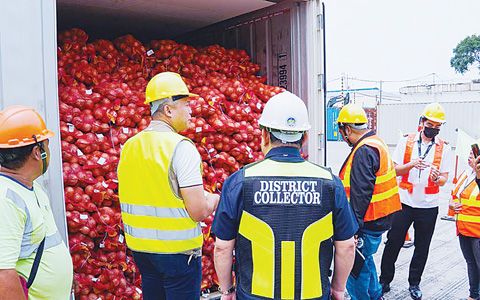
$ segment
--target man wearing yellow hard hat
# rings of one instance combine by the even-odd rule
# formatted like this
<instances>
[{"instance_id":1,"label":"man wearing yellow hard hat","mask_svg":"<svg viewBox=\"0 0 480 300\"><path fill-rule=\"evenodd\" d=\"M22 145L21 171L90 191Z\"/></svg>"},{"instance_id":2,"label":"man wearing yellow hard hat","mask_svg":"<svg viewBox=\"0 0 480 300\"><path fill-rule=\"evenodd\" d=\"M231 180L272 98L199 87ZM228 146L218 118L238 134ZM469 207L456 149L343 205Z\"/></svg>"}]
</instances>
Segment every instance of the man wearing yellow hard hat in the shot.
<instances>
[{"instance_id":1,"label":"man wearing yellow hard hat","mask_svg":"<svg viewBox=\"0 0 480 300\"><path fill-rule=\"evenodd\" d=\"M152 122L146 129L127 141L122 150L118 168L119 194L127 246L131 249L142 276L143 299L199 299L201 278L201 252L203 237L199 222L214 212L219 200L219 195L204 192L201 170L201 158L193 142L177 133L187 129L191 111L188 104L189 96L197 96L190 92L178 73L164 72L152 77L146 88L146 102L151 108Z\"/></svg>"},{"instance_id":2,"label":"man wearing yellow hard hat","mask_svg":"<svg viewBox=\"0 0 480 300\"><path fill-rule=\"evenodd\" d=\"M368 129L368 120L365 112L362 107L356 104L347 104L341 109L337 121L342 137L352 149L341 169L339 176L343 183L347 196L352 207L359 226L356 236L358 253L362 254L365 259L363 265L355 266L347 282L347 289L352 300L377 300L382 299L382 288L379 282L373 257L377 251L382 239L382 234L392 226L393 213L401 209L401 205L398 193L398 187L396 179L394 165L390 156L387 145L372 131Z\"/></svg>"},{"instance_id":3,"label":"man wearing yellow hard hat","mask_svg":"<svg viewBox=\"0 0 480 300\"><path fill-rule=\"evenodd\" d=\"M406 234L412 223L415 229L414 240L415 247L409 271L409 289L412 299L422 299L422 293L419 286L428 256L429 249L437 218L439 201L439 189L448 181L448 175L452 168L452 163L450 157L450 149L446 142L437 137L442 126L446 121L445 111L439 103L431 103L426 106L420 118L419 132L407 134L400 139L393 155L394 162L400 189L400 197L402 204L402 211L396 214L392 227L388 234L388 238L382 259L380 281L385 292L390 291L390 283L393 279L395 271L395 264L400 250L404 242Z\"/></svg>"}]
</instances>

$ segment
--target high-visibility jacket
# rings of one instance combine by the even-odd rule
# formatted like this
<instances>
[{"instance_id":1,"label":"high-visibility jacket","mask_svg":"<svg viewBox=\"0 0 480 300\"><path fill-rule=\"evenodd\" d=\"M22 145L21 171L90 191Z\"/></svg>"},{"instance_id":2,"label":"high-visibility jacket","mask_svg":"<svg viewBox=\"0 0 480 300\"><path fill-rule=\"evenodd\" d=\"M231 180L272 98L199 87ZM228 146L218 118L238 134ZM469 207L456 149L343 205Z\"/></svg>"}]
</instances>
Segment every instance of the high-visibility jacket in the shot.
<instances>
[{"instance_id":1,"label":"high-visibility jacket","mask_svg":"<svg viewBox=\"0 0 480 300\"><path fill-rule=\"evenodd\" d=\"M380 159L380 166L377 172L373 194L364 218L365 222L376 220L389 215L397 211L401 210L401 205L396 178L396 174L393 161L392 160L389 153L388 148L382 140L377 135L372 135L361 140L355 147L340 172L339 176L344 186L347 196L350 202L350 192L351 184L350 180L353 161L356 151L362 146L367 145L378 150Z\"/></svg>"},{"instance_id":2,"label":"high-visibility jacket","mask_svg":"<svg viewBox=\"0 0 480 300\"><path fill-rule=\"evenodd\" d=\"M333 255L333 214L335 199L335 185L330 171L306 161L296 163L275 161L271 159L267 159L244 168L243 206L236 243L236 269L237 289L243 293L261 299L329 299L329 280L328 275Z\"/></svg>"},{"instance_id":3,"label":"high-visibility jacket","mask_svg":"<svg viewBox=\"0 0 480 300\"><path fill-rule=\"evenodd\" d=\"M0 269L16 269L17 273L25 279L29 277L37 250L43 238L45 238L44 249L34 282L29 289L28 299L33 300L69 299L72 285L73 275L72 259L68 250L60 235L55 222L48 195L37 182L33 182L33 188L28 188L13 178L0 173L0 243L1 247L0 254Z\"/></svg>"},{"instance_id":4,"label":"high-visibility jacket","mask_svg":"<svg viewBox=\"0 0 480 300\"><path fill-rule=\"evenodd\" d=\"M435 137L436 141L435 148L434 157L432 165L439 169L442 161L443 150L445 143L441 138ZM407 164L411 161L412 151L414 146L416 134L412 133L407 136L406 148L404 154L404 159L403 164ZM425 194L439 194L439 187L429 176L427 185L425 188ZM403 175L400 183L399 184L399 188L407 190L411 194L413 191L413 184L408 181L409 173Z\"/></svg>"},{"instance_id":5,"label":"high-visibility jacket","mask_svg":"<svg viewBox=\"0 0 480 300\"><path fill-rule=\"evenodd\" d=\"M480 238L480 197L479 188L474 178L470 182L466 182L470 177L464 172L459 178L452 192L452 197L454 202L462 203L462 209L456 216L457 233L458 233L464 236ZM463 190L459 189L463 188Z\"/></svg>"},{"instance_id":6,"label":"high-visibility jacket","mask_svg":"<svg viewBox=\"0 0 480 300\"><path fill-rule=\"evenodd\" d=\"M153 253L180 253L200 248L202 247L203 239L200 225L189 216L183 200L175 194L171 187L169 179L169 171L176 146L182 141L188 139L174 132L143 131L127 141L122 150L118 168L119 193L126 240L128 247L134 251Z\"/></svg>"}]
</instances>

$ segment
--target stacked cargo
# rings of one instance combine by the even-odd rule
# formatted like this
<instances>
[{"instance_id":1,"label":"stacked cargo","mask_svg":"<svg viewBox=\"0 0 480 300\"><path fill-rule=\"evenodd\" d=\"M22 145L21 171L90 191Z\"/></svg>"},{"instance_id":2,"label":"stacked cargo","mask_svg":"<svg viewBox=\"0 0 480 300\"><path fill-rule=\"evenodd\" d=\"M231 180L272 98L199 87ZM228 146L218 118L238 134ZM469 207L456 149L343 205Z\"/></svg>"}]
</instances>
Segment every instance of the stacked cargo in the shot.
<instances>
[{"instance_id":1,"label":"stacked cargo","mask_svg":"<svg viewBox=\"0 0 480 300\"><path fill-rule=\"evenodd\" d=\"M58 71L62 151L69 244L75 270L75 294L80 299L141 299L139 272L125 243L123 234L117 190L118 186L116 171L122 145L131 137L148 126L151 119L149 107L143 104L145 87L149 79L157 73L165 71L177 72L181 74L192 92L201 95L191 100L192 120L190 128L182 133L194 141L203 161L204 188L212 192L220 193L224 180L240 167L263 157L260 148L260 132L257 121L265 103L269 98L283 90L265 84L266 78L257 76L260 67L252 62L245 50L228 50L217 45L201 48L196 48L167 40L154 40L145 45L130 35L119 37L113 41L101 40L90 42L86 33L79 29L72 29L58 34ZM210 234L212 216L202 223L205 240L204 247L202 289L209 289L217 283L213 262L213 238Z\"/></svg>"}]
</instances>

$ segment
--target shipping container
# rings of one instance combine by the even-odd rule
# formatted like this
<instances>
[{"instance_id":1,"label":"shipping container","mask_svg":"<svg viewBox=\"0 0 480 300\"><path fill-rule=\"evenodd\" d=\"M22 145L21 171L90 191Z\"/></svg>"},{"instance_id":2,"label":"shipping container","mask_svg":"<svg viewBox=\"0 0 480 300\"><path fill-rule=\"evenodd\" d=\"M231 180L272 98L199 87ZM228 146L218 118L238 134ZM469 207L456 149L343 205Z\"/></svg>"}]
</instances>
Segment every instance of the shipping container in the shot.
<instances>
[{"instance_id":1,"label":"shipping container","mask_svg":"<svg viewBox=\"0 0 480 300\"><path fill-rule=\"evenodd\" d=\"M267 75L269 85L279 85L299 95L308 105L312 126L307 150L310 160L323 165L324 149L324 133L322 88L324 79L323 68L323 17L321 0L298 0L272 1L258 0L232 1L227 0L169 1L129 0L120 1L112 0L43 0L38 1L20 0L16 1L2 1L0 8L0 109L13 104L33 105L46 119L47 126L58 134L51 140L51 161L49 170L41 181L50 195L57 225L66 239L65 207L63 187L60 142L59 137L59 110L57 78L57 34L60 30L75 27L84 29L94 38L112 38L131 33L142 40L159 39L173 39L199 46L217 43L225 47L245 49L256 63L261 65L261 75Z\"/></svg>"}]
</instances>

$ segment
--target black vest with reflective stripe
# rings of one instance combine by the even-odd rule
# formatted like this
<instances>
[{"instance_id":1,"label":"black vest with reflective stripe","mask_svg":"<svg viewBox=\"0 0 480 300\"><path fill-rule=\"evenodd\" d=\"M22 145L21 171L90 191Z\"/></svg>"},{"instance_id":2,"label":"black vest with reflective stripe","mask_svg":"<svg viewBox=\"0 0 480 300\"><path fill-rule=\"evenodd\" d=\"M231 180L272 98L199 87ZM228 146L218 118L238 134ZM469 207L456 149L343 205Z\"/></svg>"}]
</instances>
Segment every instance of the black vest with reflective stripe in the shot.
<instances>
[{"instance_id":1,"label":"black vest with reflective stripe","mask_svg":"<svg viewBox=\"0 0 480 300\"><path fill-rule=\"evenodd\" d=\"M237 287L240 294L246 294L259 299L328 299L330 292L328 276L333 254L333 226L334 188L333 177L330 171L306 161L298 163L280 162L267 159L258 163L247 166L244 170L243 198L244 208L240 222L236 246L236 269Z\"/></svg>"}]
</instances>

